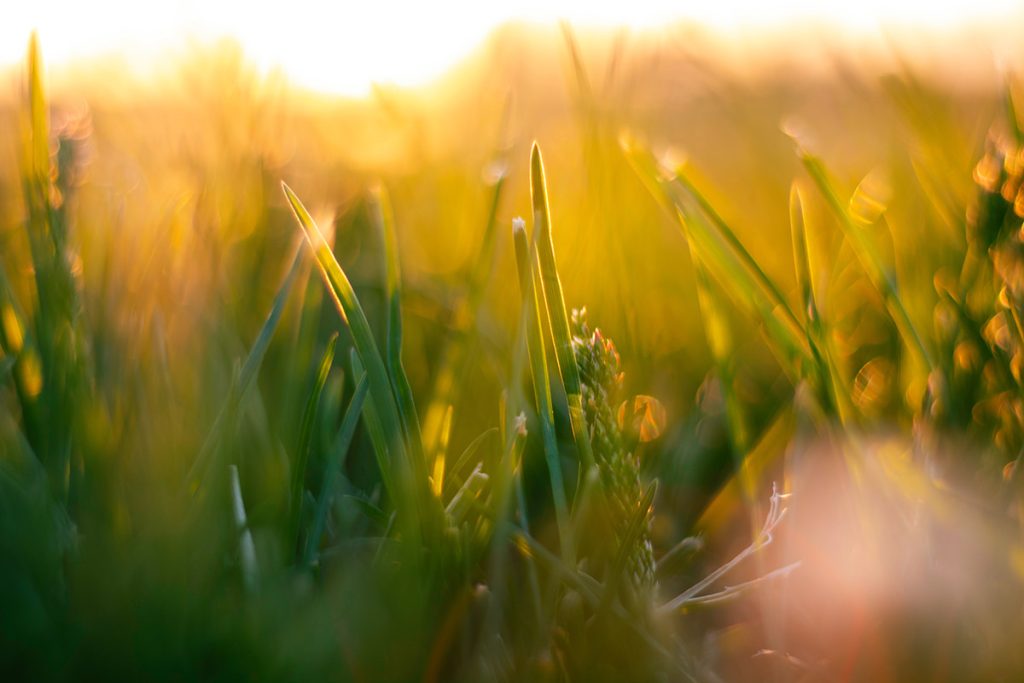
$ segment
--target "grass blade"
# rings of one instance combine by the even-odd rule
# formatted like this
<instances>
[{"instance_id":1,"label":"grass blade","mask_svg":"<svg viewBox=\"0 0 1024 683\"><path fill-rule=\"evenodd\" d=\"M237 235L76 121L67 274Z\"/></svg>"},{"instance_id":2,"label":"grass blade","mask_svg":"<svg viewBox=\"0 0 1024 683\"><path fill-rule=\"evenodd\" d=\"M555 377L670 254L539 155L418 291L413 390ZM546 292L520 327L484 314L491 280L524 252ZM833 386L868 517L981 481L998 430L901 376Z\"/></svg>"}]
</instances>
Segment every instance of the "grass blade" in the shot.
<instances>
[{"instance_id":1,"label":"grass blade","mask_svg":"<svg viewBox=\"0 0 1024 683\"><path fill-rule=\"evenodd\" d=\"M782 295L780 289L764 272L738 239L733 231L699 190L677 169L660 168L649 151L625 141L623 145L631 163L641 179L654 196L682 226L684 235L691 244L691 254L695 260L702 260L736 302L765 324L769 339L774 341L773 349L779 355L782 366L794 380L799 378L801 363L812 360L805 330Z\"/></svg>"},{"instance_id":2,"label":"grass blade","mask_svg":"<svg viewBox=\"0 0 1024 683\"><path fill-rule=\"evenodd\" d=\"M186 478L186 488L193 493L197 493L210 467L211 461L221 450L222 441L226 433L234 430L239 414L239 409L246 399L254 384L265 355L283 312L292 285L299 271L302 258L302 250L296 249L290 268L274 299L271 310L246 358L237 379L232 385L227 398L198 454Z\"/></svg>"},{"instance_id":3,"label":"grass blade","mask_svg":"<svg viewBox=\"0 0 1024 683\"><path fill-rule=\"evenodd\" d=\"M885 266L881 257L872 241L841 201L835 188L821 160L801 148L798 153L805 168L836 217L845 236L872 283L882 296L891 317L909 349L918 358L927 375L934 367L934 362L919 333L912 321L898 294L898 288L893 276Z\"/></svg>"},{"instance_id":4,"label":"grass blade","mask_svg":"<svg viewBox=\"0 0 1024 683\"><path fill-rule=\"evenodd\" d=\"M710 218L712 224L707 231L710 238L713 231L724 245L720 258L724 258L727 252L741 265L742 269L772 307L773 313L780 317L788 333L798 335L802 327L781 292L780 288L770 279L757 262L750 254L726 222L717 212L706 198L687 177L677 171L676 181L696 202L697 206Z\"/></svg>"},{"instance_id":5,"label":"grass blade","mask_svg":"<svg viewBox=\"0 0 1024 683\"><path fill-rule=\"evenodd\" d=\"M725 405L727 423L729 427L726 431L737 469L747 454L751 439L749 426L741 403L735 391L736 370L735 361L737 356L730 325L724 314L725 306L701 260L695 259L695 277L697 285L698 301L706 337L713 358Z\"/></svg>"},{"instance_id":6,"label":"grass blade","mask_svg":"<svg viewBox=\"0 0 1024 683\"><path fill-rule=\"evenodd\" d=\"M851 413L852 407L848 393L840 390L843 385L839 372L832 362L824 325L819 313L810 265L810 251L807 239L803 199L797 184L791 185L790 200L790 219L796 276L806 323L807 338L813 360L818 400L827 413L835 412L843 422Z\"/></svg>"},{"instance_id":7,"label":"grass blade","mask_svg":"<svg viewBox=\"0 0 1024 683\"><path fill-rule=\"evenodd\" d=\"M691 254L705 265L737 303L747 308L749 312L764 323L769 338L776 343L772 346L779 356L782 366L794 379L800 377L800 362L811 358L807 347L805 330L795 320L787 305L770 292L773 288L763 286L756 275L746 264L750 254L740 258L706 217L695 201L684 194L679 197L678 216L691 243Z\"/></svg>"},{"instance_id":8,"label":"grass blade","mask_svg":"<svg viewBox=\"0 0 1024 683\"><path fill-rule=\"evenodd\" d=\"M322 358L302 415L295 457L292 464L290 493L291 521L289 528L289 537L293 545L298 542L298 536L301 519L302 504L305 478L312 440L313 426L323 392L334 358L338 335L335 331L330 338Z\"/></svg>"},{"instance_id":9,"label":"grass blade","mask_svg":"<svg viewBox=\"0 0 1024 683\"><path fill-rule=\"evenodd\" d=\"M369 435L385 490L390 495L394 495L399 489L399 483L394 480L395 472L391 465L387 437L375 405L372 401L364 402L362 416ZM363 377L367 374L356 350L352 349L350 359L352 375Z\"/></svg>"},{"instance_id":10,"label":"grass blade","mask_svg":"<svg viewBox=\"0 0 1024 683\"><path fill-rule=\"evenodd\" d=\"M594 465L594 461L582 403L582 391L578 366L572 349L571 336L562 287L555 259L545 173L539 146L534 142L531 155L531 192L534 222L534 238L536 246L545 305L556 351L557 364L566 394L573 437L584 465L580 470L581 478Z\"/></svg>"},{"instance_id":11,"label":"grass blade","mask_svg":"<svg viewBox=\"0 0 1024 683\"><path fill-rule=\"evenodd\" d=\"M435 496L441 497L444 488L447 450L449 446L453 411L453 406L449 405L446 411L439 439L435 453L431 470L431 484L432 490Z\"/></svg>"},{"instance_id":12,"label":"grass blade","mask_svg":"<svg viewBox=\"0 0 1024 683\"><path fill-rule=\"evenodd\" d=\"M383 187L378 187L371 195L371 210L384 244L386 267L386 295L388 312L386 360L409 453L414 463L425 463L420 426L411 388L401 358L402 340L401 285L400 263L393 216L386 192Z\"/></svg>"},{"instance_id":13,"label":"grass blade","mask_svg":"<svg viewBox=\"0 0 1024 683\"><path fill-rule=\"evenodd\" d=\"M27 57L26 107L22 116L23 142L20 163L22 187L27 214L25 223L32 260L31 269L34 275L35 300L24 307L31 315L38 364L40 385L35 402L40 418L40 428L30 435L33 439L32 446L48 471L52 490L62 502L69 499L71 460L83 454L76 452L75 431L82 426L77 423L74 406L81 405L90 398L84 393L89 384L80 325L80 303L77 284L66 246L66 222L54 199L54 170L50 156L50 133L48 104L43 86L43 68L37 36L32 34Z\"/></svg>"},{"instance_id":14,"label":"grass blade","mask_svg":"<svg viewBox=\"0 0 1024 683\"><path fill-rule=\"evenodd\" d=\"M305 548L302 558L303 565L308 567L312 565L322 536L337 477L344 464L364 403L368 390L368 383L364 373L357 382L353 396L346 411L340 428L329 449L322 480L321 492L317 502L312 524L306 538Z\"/></svg>"},{"instance_id":15,"label":"grass blade","mask_svg":"<svg viewBox=\"0 0 1024 683\"><path fill-rule=\"evenodd\" d=\"M528 242L523 221L519 218L514 223L513 231L519 279L523 305L526 310L527 343L544 451L552 487L552 492L562 554L568 564L573 565L574 545L568 511L568 507L555 430L550 379L543 336L540 302L538 294L539 284L537 258Z\"/></svg>"},{"instance_id":16,"label":"grass blade","mask_svg":"<svg viewBox=\"0 0 1024 683\"><path fill-rule=\"evenodd\" d=\"M248 526L247 516L242 494L237 466L232 463L229 467L230 486L234 521L239 535L239 558L243 580L246 590L250 592L256 592L259 573L258 569L255 545L252 533Z\"/></svg>"},{"instance_id":17,"label":"grass blade","mask_svg":"<svg viewBox=\"0 0 1024 683\"><path fill-rule=\"evenodd\" d=\"M462 469L479 450L486 439L497 432L497 428L490 428L477 436L462 452L450 467L446 468L448 473L443 482L443 490L446 496L450 489L458 479L458 474Z\"/></svg>"}]
</instances>

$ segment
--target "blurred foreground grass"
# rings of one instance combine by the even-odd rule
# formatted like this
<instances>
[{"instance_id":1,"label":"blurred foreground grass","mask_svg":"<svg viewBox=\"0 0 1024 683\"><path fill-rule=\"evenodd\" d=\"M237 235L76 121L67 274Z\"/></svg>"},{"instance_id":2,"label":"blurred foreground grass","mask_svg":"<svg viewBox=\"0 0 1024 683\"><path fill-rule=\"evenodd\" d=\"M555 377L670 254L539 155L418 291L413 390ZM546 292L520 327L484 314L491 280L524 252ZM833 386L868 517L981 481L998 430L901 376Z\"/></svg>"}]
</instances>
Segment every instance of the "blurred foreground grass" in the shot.
<instances>
[{"instance_id":1,"label":"blurred foreground grass","mask_svg":"<svg viewBox=\"0 0 1024 683\"><path fill-rule=\"evenodd\" d=\"M0 668L13 680L112 678L240 680L1015 680L1019 677L1024 561L1018 460L1024 446L1022 237L1024 141L1010 86L944 81L903 69L884 76L837 61L835 73L752 79L673 51L627 56L618 43L597 59L566 33L555 49L565 71L552 77L541 54L521 62L499 49L459 77L418 94L379 89L373 102L340 102L294 91L274 78L258 78L231 48L197 55L166 88L131 91L94 78L46 96L37 45L30 48L19 96L4 104L0 155Z\"/></svg>"}]
</instances>

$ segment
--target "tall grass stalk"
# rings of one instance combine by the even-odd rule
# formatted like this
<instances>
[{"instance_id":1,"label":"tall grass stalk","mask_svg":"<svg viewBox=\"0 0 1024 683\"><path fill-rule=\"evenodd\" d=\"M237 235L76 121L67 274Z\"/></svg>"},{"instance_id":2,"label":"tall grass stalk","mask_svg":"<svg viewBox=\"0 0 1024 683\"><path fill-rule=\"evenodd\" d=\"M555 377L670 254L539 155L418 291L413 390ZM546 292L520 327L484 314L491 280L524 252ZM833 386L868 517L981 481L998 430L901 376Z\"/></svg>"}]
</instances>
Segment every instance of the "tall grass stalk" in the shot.
<instances>
[{"instance_id":1,"label":"tall grass stalk","mask_svg":"<svg viewBox=\"0 0 1024 683\"><path fill-rule=\"evenodd\" d=\"M532 377L545 458L549 474L562 555L568 564L574 564L575 550L560 456L555 429L550 376L548 368L541 315L541 292L536 251L530 245L521 218L514 221L513 232L519 282L523 306L526 311L527 339Z\"/></svg>"},{"instance_id":2,"label":"tall grass stalk","mask_svg":"<svg viewBox=\"0 0 1024 683\"><path fill-rule=\"evenodd\" d=\"M574 438L583 466L581 470L581 482L594 463L589 434L583 409L579 370L572 350L572 340L561 281L556 266L546 179L539 145L535 142L531 151L530 178L534 225L534 242L537 255L544 302L556 353L557 364L568 402L569 416Z\"/></svg>"}]
</instances>

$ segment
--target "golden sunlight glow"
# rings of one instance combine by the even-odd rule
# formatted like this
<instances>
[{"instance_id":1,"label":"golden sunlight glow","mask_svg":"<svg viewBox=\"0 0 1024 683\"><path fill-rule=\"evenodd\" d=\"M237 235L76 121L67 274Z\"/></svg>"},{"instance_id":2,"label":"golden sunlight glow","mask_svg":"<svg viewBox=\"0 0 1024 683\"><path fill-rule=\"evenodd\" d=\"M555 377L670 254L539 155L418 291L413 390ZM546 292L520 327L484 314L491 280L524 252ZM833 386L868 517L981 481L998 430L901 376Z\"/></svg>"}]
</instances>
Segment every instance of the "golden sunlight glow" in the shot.
<instances>
[{"instance_id":1,"label":"golden sunlight glow","mask_svg":"<svg viewBox=\"0 0 1024 683\"><path fill-rule=\"evenodd\" d=\"M904 27L944 30L968 23L990 25L1021 17L1023 12L1017 0L789 0L777 3L760 0L633 0L627 3L596 3L589 0L529 0L511 3L467 2L463 0L343 2L328 3L305 0L284 2L183 0L143 2L128 0L40 0L10 4L0 25L0 65L13 65L21 60L30 30L38 30L50 64L61 65L86 56L121 56L136 65L156 64L194 40L204 41L233 37L262 69L282 68L292 79L308 87L342 94L364 94L374 82L415 85L436 77L479 44L491 30L508 21L551 22L564 19L576 26L648 28L678 21L693 22L727 34L811 22L846 31L865 32Z\"/></svg>"}]
</instances>

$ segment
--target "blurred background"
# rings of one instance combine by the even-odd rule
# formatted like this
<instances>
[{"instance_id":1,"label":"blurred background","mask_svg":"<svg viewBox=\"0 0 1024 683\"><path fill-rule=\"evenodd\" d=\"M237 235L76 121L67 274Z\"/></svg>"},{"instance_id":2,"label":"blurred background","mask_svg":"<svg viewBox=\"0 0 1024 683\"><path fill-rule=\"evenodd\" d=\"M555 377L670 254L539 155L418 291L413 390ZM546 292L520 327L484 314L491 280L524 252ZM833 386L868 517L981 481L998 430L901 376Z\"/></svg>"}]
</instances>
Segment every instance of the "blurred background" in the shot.
<instances>
[{"instance_id":1,"label":"blurred background","mask_svg":"<svg viewBox=\"0 0 1024 683\"><path fill-rule=\"evenodd\" d=\"M3 456L12 472L3 494L0 648L14 679L72 678L430 680L412 663L428 657L437 623L393 616L419 594L358 563L338 569L317 601L302 577L268 571L257 602L240 598L237 560L168 482L182 482L210 431L290 265L301 235L278 184L294 188L324 231L382 341L387 312L382 244L372 222L372 190L382 186L391 198L401 263L404 363L426 434L438 431L451 404L449 443L458 454L499 422L499 398L526 378L513 377L520 307L511 229L513 217L530 217L529 146L543 148L558 265L568 307L582 307L619 349L626 394L650 396L666 413L658 438L638 448L643 477L660 481L650 532L657 555L699 537L700 555L660 578L666 600L746 547L763 520L773 483L793 496L777 542L729 583L752 580L795 561L801 568L730 605L695 609L676 626L708 680L1019 680L1024 550L1018 499L1005 492L1024 441L1017 345L1006 341L1018 271L1009 273L970 240L987 180L979 160L997 158L995 175L1016 177L1024 64L1024 6L1001 0L967 2L632 3L613 9L565 1L510 6L392 3L323 7L317 4L94 2L19 4L0 27L0 260L4 268ZM313 459L322 458L354 387L346 371L350 339L310 262L305 260L261 369L257 389L230 441L262 567L286 564L279 529L293 444L302 438L305 401L332 333L342 335L311 438ZM820 418L766 336L764 323L732 298L728 278L704 292L679 220L648 188L628 150L640 147L691 181L801 317L804 313L790 221L790 185L801 182L811 280L836 369L852 406L842 421ZM67 231L67 318L74 349L39 379L53 406L44 430L72 433L86 481L57 514L26 484L17 453L62 448L31 432L13 360L28 321L40 317L39 260L31 243L32 200L24 179L28 89L25 47L35 29L44 59L52 184L46 201ZM816 192L798 151L822 158L844 203L852 194L886 217L863 229L951 392L945 404L927 403L939 375L917 367L905 336L826 197ZM349 495L383 505L367 435L359 432L345 468ZM355 539L378 527L338 504L333 539ZM465 650L447 656L441 675L468 680L486 676L455 663ZM714 351L713 325L727 330L725 346Z\"/></svg>"}]
</instances>

